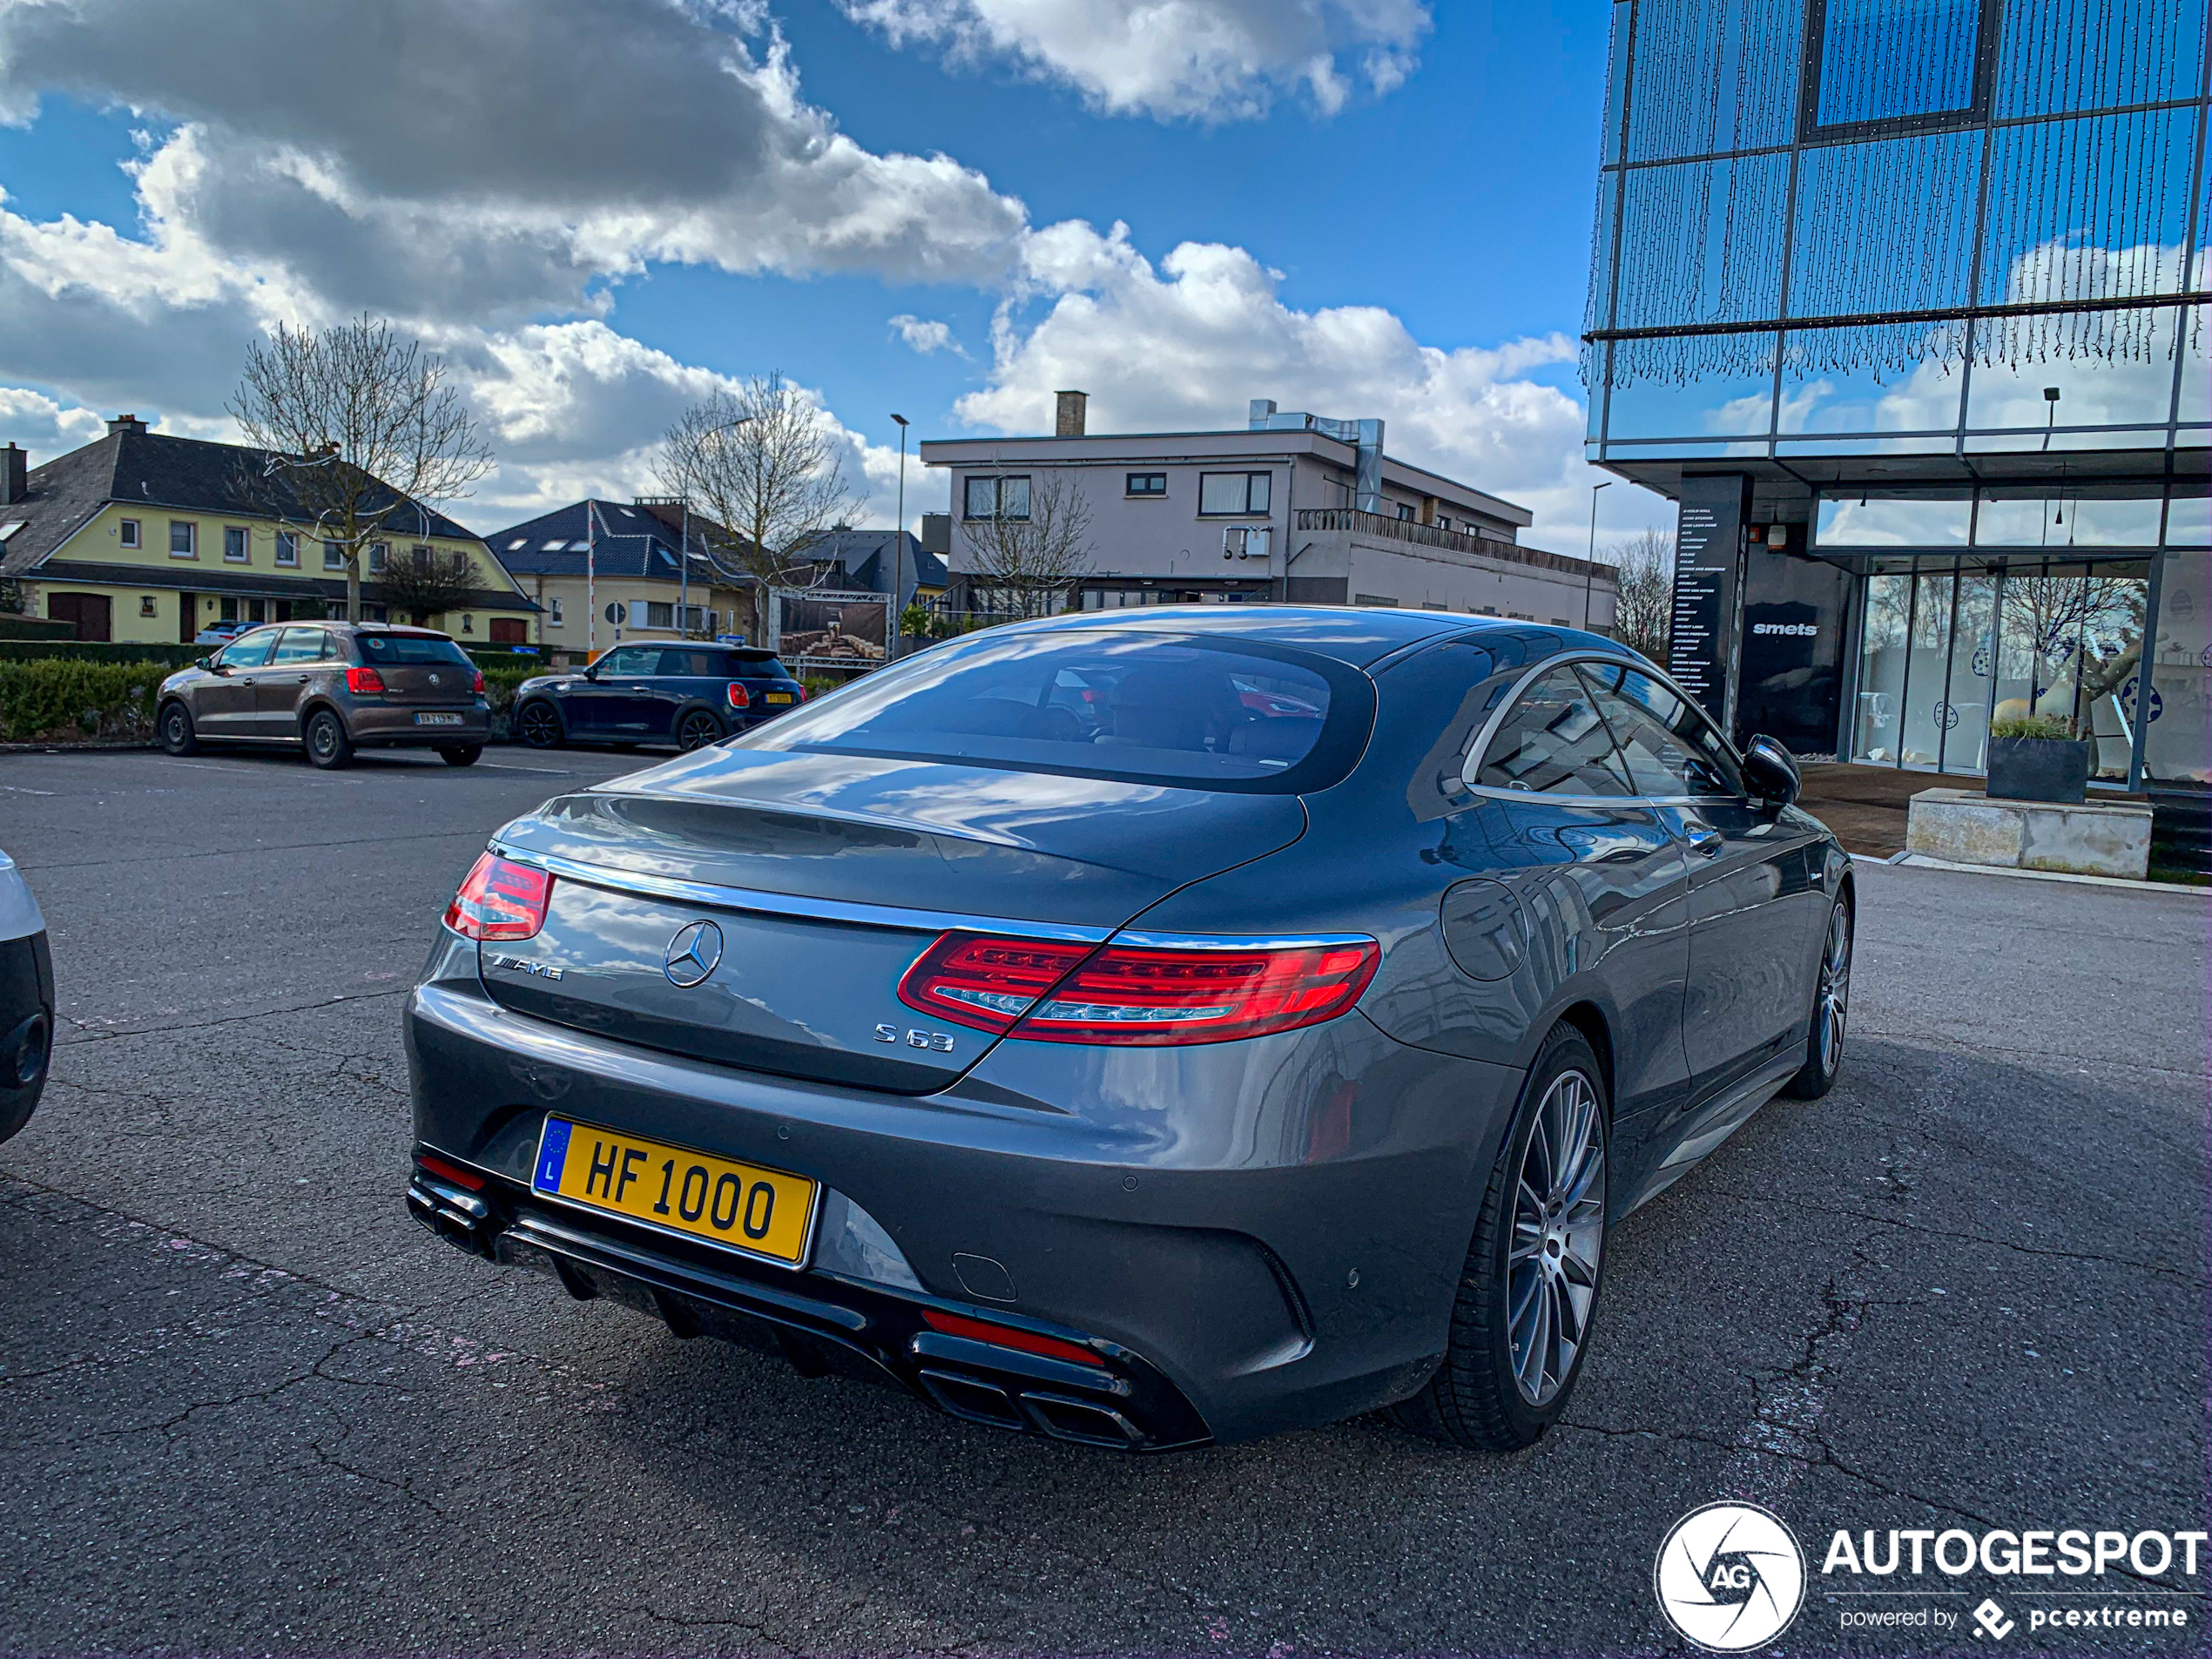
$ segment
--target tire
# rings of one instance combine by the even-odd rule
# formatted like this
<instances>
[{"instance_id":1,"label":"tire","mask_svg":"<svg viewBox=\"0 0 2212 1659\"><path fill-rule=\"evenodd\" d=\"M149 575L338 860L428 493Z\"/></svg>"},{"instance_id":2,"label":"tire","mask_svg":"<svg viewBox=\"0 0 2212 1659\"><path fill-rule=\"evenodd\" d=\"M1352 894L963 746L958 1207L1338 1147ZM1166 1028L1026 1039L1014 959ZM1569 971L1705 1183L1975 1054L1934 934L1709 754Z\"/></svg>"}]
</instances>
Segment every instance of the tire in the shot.
<instances>
[{"instance_id":1,"label":"tire","mask_svg":"<svg viewBox=\"0 0 2212 1659\"><path fill-rule=\"evenodd\" d=\"M561 746L565 738L564 721L551 704L542 699L534 699L524 704L515 717L516 734L525 746L538 749L549 749Z\"/></svg>"},{"instance_id":2,"label":"tire","mask_svg":"<svg viewBox=\"0 0 2212 1659\"><path fill-rule=\"evenodd\" d=\"M694 709L683 716L677 725L675 736L679 751L690 752L720 740L724 734L722 724L715 715L703 709Z\"/></svg>"},{"instance_id":3,"label":"tire","mask_svg":"<svg viewBox=\"0 0 2212 1659\"><path fill-rule=\"evenodd\" d=\"M465 767L475 765L482 754L482 745L469 745L440 748L436 752L442 761L450 766Z\"/></svg>"},{"instance_id":4,"label":"tire","mask_svg":"<svg viewBox=\"0 0 2212 1659\"><path fill-rule=\"evenodd\" d=\"M174 757L186 757L198 753L199 747L195 727L189 711L182 701L173 700L163 705L158 718L157 734L164 752Z\"/></svg>"},{"instance_id":5,"label":"tire","mask_svg":"<svg viewBox=\"0 0 2212 1659\"><path fill-rule=\"evenodd\" d=\"M1849 987L1856 921L1850 896L1839 895L1831 911L1823 937L1822 958L1816 979L1804 1065L1779 1091L1785 1096L1804 1100L1820 1099L1831 1090L1839 1071L1846 1031Z\"/></svg>"},{"instance_id":6,"label":"tire","mask_svg":"<svg viewBox=\"0 0 2212 1659\"><path fill-rule=\"evenodd\" d=\"M1601 1288L1608 1197L1609 1109L1603 1072L1586 1038L1563 1022L1549 1031L1532 1066L1497 1164L1491 1171L1453 1305L1444 1360L1423 1391L1393 1409L1402 1426L1464 1448L1509 1452L1534 1443L1565 1411L1582 1368ZM1575 1149L1554 1169L1549 1149L1556 1143ZM1542 1204L1535 1204L1531 1182L1542 1188Z\"/></svg>"},{"instance_id":7,"label":"tire","mask_svg":"<svg viewBox=\"0 0 2212 1659\"><path fill-rule=\"evenodd\" d=\"M303 738L308 759L320 769L337 769L349 765L355 748L339 716L330 708L314 710L305 724Z\"/></svg>"}]
</instances>

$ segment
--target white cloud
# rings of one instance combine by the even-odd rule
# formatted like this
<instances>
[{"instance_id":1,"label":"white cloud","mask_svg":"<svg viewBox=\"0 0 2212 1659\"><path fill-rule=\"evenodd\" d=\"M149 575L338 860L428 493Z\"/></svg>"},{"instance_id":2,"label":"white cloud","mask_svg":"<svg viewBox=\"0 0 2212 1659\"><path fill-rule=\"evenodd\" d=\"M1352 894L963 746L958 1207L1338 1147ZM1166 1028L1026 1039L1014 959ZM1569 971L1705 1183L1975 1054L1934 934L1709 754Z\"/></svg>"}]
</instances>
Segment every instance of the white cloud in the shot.
<instances>
[{"instance_id":1,"label":"white cloud","mask_svg":"<svg viewBox=\"0 0 2212 1659\"><path fill-rule=\"evenodd\" d=\"M1379 307L1345 307L1304 312L1283 303L1278 277L1241 248L1186 242L1154 266L1130 246L1123 226L1103 236L1088 226L1064 223L1035 233L1028 245L1025 279L1047 307L1033 324L1003 307L995 322L989 385L959 400L955 412L972 425L1008 432L1049 431L1055 388L1075 387L1089 391L1093 431L1185 430L1242 427L1251 397L1339 418L1384 417L1389 452L1529 508L1537 519L1525 541L1573 552L1588 536L1588 487L1604 476L1581 462L1583 407L1568 393L1528 376L1530 371L1573 361L1575 343L1561 334L1449 351L1420 343L1395 314ZM1621 530L1667 517L1659 498L1627 487L1607 492L1605 528Z\"/></svg>"},{"instance_id":2,"label":"white cloud","mask_svg":"<svg viewBox=\"0 0 2212 1659\"><path fill-rule=\"evenodd\" d=\"M849 17L881 31L894 44L937 47L956 62L1004 61L1032 77L1076 87L1095 107L1111 113L1217 121L1258 118L1287 91L1301 91L1324 115L1340 110L1359 83L1380 94L1395 89L1415 68L1419 46L1433 25L1427 0L837 0Z\"/></svg>"},{"instance_id":3,"label":"white cloud","mask_svg":"<svg viewBox=\"0 0 2212 1659\"><path fill-rule=\"evenodd\" d=\"M889 324L907 347L920 354L927 355L947 350L962 357L968 355L954 335L948 323L936 320L924 320L906 313L889 318Z\"/></svg>"},{"instance_id":4,"label":"white cloud","mask_svg":"<svg viewBox=\"0 0 2212 1659\"><path fill-rule=\"evenodd\" d=\"M283 273L341 311L368 307L406 319L510 317L583 307L594 279L634 273L652 260L707 263L744 273L862 272L896 280L993 283L1008 271L1027 219L1023 206L948 157L870 153L804 100L782 39L751 0L370 0L341 8L274 0L20 0L0 8L0 118L29 121L46 91L153 113L179 124L141 171L141 199L175 245L189 238L272 279Z\"/></svg>"},{"instance_id":5,"label":"white cloud","mask_svg":"<svg viewBox=\"0 0 2212 1659\"><path fill-rule=\"evenodd\" d=\"M102 417L90 410L64 405L37 392L25 388L0 387L0 442L13 442L31 452L31 465L37 465L51 456L98 439L105 430Z\"/></svg>"}]
</instances>

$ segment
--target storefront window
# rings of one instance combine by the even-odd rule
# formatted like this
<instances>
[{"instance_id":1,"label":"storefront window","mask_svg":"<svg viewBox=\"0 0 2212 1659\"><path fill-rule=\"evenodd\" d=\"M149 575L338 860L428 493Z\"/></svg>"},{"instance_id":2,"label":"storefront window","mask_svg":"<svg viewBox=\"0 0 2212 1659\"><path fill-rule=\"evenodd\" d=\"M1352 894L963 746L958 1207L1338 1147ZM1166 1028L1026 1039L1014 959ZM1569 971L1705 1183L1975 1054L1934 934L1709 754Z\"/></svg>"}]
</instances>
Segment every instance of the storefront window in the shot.
<instances>
[{"instance_id":1,"label":"storefront window","mask_svg":"<svg viewBox=\"0 0 2212 1659\"><path fill-rule=\"evenodd\" d=\"M2144 744L2144 772L2147 781L2212 784L2212 551L2168 552L2165 560L2148 708L2141 711L2148 721Z\"/></svg>"},{"instance_id":2,"label":"storefront window","mask_svg":"<svg viewBox=\"0 0 2212 1659\"><path fill-rule=\"evenodd\" d=\"M1990 688L1994 660L1993 631L1998 580L1993 574L1961 573L1958 585L1947 687L1939 716L1944 736L1939 764L1945 771L1984 771Z\"/></svg>"},{"instance_id":3,"label":"storefront window","mask_svg":"<svg viewBox=\"0 0 2212 1659\"><path fill-rule=\"evenodd\" d=\"M1853 758L1877 763L1895 764L1905 685L1906 648L1912 580L1909 576L1876 574L1866 578L1861 664L1854 715Z\"/></svg>"},{"instance_id":4,"label":"storefront window","mask_svg":"<svg viewBox=\"0 0 2212 1659\"><path fill-rule=\"evenodd\" d=\"M2042 713L2072 720L2080 732L2096 739L2094 774L2104 780L2125 779L2132 742L2135 685L2146 597L2145 565L2022 565L2006 571L2000 595L1996 719Z\"/></svg>"},{"instance_id":5,"label":"storefront window","mask_svg":"<svg viewBox=\"0 0 2212 1659\"><path fill-rule=\"evenodd\" d=\"M1939 761L1943 738L1957 717L1948 703L1947 682L1953 573L1946 571L1916 576L1901 733L1901 760L1907 766L1933 766Z\"/></svg>"}]
</instances>

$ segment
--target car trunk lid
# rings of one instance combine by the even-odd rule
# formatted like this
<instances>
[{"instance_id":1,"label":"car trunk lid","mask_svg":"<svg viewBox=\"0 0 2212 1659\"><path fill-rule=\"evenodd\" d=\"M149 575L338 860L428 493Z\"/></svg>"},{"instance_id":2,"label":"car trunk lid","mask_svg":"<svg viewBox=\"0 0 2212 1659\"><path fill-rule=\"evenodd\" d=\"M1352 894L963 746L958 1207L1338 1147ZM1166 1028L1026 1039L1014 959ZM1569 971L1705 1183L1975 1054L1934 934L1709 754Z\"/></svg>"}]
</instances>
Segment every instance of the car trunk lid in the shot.
<instances>
[{"instance_id":1,"label":"car trunk lid","mask_svg":"<svg viewBox=\"0 0 2212 1659\"><path fill-rule=\"evenodd\" d=\"M1306 820L1296 797L1226 793L856 756L711 749L591 792L558 799L500 833L499 846L556 874L545 924L532 940L482 948L483 981L493 998L517 1011L671 1053L823 1082L919 1094L945 1086L982 1056L995 1039L920 1014L898 1001L900 977L938 935L954 927L1095 942L1180 886L1295 841Z\"/></svg>"}]
</instances>

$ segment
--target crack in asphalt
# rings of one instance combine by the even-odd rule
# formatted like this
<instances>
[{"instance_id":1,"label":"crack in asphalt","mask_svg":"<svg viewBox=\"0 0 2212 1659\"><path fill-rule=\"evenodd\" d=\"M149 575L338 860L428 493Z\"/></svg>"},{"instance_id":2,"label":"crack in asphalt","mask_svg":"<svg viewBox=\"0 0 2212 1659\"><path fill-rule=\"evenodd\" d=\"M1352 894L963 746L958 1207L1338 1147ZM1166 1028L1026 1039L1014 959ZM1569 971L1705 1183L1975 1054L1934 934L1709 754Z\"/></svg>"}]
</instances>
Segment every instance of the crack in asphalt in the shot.
<instances>
[{"instance_id":1,"label":"crack in asphalt","mask_svg":"<svg viewBox=\"0 0 2212 1659\"><path fill-rule=\"evenodd\" d=\"M413 987L401 986L379 991L341 994L303 1003L230 1015L200 1017L173 1025L96 1028L71 1015L61 1013L57 1017L78 1028L82 1036L57 1042L55 1048L142 1035L199 1030L314 1010L353 1002L406 995Z\"/></svg>"}]
</instances>

